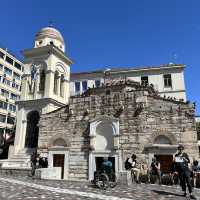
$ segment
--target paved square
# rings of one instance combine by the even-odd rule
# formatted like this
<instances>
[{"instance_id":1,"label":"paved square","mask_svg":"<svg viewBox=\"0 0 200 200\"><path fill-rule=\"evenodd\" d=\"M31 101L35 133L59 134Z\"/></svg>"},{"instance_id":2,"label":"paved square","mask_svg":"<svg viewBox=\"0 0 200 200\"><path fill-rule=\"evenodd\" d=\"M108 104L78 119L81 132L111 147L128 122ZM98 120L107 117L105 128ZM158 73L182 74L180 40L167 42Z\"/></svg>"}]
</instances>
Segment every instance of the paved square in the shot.
<instances>
[{"instance_id":1,"label":"paved square","mask_svg":"<svg viewBox=\"0 0 200 200\"><path fill-rule=\"evenodd\" d=\"M119 186L119 185L112 189L102 190L93 187L93 185L87 182L58 181L43 180L39 180L33 179L26 177L5 177L0 177L0 200L6 200L10 199L15 200L33 200L31 199L39 200L43 199L54 200L77 200L81 199L88 200L105 200L129 200L133 199L138 200L147 200L145 199L154 200L180 200L185 198L181 196L181 191L179 187L173 186L174 187L145 184L136 185L135 183L132 187ZM196 197L200 197L200 190L195 190Z\"/></svg>"}]
</instances>

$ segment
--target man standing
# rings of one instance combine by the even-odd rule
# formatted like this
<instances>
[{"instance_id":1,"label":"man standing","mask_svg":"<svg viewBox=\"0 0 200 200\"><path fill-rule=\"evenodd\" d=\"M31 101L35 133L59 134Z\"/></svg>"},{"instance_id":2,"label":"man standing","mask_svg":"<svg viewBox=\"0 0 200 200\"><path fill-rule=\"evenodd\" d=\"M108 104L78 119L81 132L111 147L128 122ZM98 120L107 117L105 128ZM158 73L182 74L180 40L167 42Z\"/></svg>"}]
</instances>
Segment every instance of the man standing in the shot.
<instances>
[{"instance_id":1,"label":"man standing","mask_svg":"<svg viewBox=\"0 0 200 200\"><path fill-rule=\"evenodd\" d=\"M162 182L161 177L160 162L156 160L156 157L154 157L153 159L152 157L151 170L152 171L150 171L152 175L156 175L157 176L159 180L159 184L163 183Z\"/></svg>"},{"instance_id":2,"label":"man standing","mask_svg":"<svg viewBox=\"0 0 200 200\"><path fill-rule=\"evenodd\" d=\"M180 184L182 188L183 193L184 192L183 196L187 197L186 189L186 185L187 183L188 190L190 194L190 198L192 199L196 199L194 195L192 193L192 187L190 179L191 173L191 172L188 166L188 163L190 163L189 157L188 157L187 153L183 152L184 148L184 146L183 145L179 145L178 148L178 152L175 156L175 169L178 173L179 174Z\"/></svg>"}]
</instances>

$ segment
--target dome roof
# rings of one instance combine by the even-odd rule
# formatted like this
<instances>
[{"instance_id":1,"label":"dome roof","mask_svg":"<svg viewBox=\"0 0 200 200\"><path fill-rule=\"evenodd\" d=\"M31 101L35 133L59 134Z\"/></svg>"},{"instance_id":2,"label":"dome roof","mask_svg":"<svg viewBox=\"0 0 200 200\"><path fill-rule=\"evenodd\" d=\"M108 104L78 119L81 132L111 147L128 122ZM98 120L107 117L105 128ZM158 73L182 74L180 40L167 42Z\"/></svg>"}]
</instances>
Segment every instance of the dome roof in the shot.
<instances>
[{"instance_id":1,"label":"dome roof","mask_svg":"<svg viewBox=\"0 0 200 200\"><path fill-rule=\"evenodd\" d=\"M64 43L64 40L60 32L56 29L52 27L44 27L46 28L42 28L37 34L36 32L35 40L43 39L43 38L47 37L59 40L60 41L63 43Z\"/></svg>"}]
</instances>

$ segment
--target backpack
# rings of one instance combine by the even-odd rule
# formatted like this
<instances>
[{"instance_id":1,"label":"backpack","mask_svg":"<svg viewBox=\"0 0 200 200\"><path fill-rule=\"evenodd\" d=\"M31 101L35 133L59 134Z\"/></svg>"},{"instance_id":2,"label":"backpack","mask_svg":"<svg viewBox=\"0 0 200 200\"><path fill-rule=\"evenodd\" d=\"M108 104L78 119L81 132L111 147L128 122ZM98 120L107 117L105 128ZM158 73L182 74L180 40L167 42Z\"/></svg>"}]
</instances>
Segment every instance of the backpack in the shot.
<instances>
[{"instance_id":1,"label":"backpack","mask_svg":"<svg viewBox=\"0 0 200 200\"><path fill-rule=\"evenodd\" d=\"M132 168L132 166L130 162L128 162L129 158L127 158L125 162L125 169L128 170Z\"/></svg>"}]
</instances>

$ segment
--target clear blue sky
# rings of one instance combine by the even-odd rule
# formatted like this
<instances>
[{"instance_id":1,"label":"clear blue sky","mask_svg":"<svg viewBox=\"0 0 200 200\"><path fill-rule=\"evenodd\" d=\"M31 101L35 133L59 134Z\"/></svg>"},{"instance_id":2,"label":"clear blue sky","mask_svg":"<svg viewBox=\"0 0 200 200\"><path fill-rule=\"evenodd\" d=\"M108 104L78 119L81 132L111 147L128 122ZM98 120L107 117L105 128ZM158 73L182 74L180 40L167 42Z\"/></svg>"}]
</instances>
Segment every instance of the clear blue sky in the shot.
<instances>
[{"instance_id":1,"label":"clear blue sky","mask_svg":"<svg viewBox=\"0 0 200 200\"><path fill-rule=\"evenodd\" d=\"M1 8L0 17L1 21L0 42L17 54L23 49L32 47L35 34L39 29L48 25L50 20L53 20L55 27L59 29L65 39L67 47L67 54L76 62L72 67L72 71L82 71L103 68L107 66L122 67L147 66L165 64L171 62L182 63L186 65L185 76L188 100L196 101L198 108L197 113L200 114L200 13L200 0L97 0L10 0L1 2Z\"/></svg>"}]
</instances>

